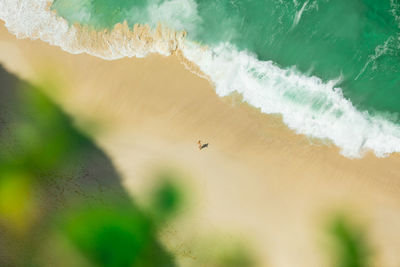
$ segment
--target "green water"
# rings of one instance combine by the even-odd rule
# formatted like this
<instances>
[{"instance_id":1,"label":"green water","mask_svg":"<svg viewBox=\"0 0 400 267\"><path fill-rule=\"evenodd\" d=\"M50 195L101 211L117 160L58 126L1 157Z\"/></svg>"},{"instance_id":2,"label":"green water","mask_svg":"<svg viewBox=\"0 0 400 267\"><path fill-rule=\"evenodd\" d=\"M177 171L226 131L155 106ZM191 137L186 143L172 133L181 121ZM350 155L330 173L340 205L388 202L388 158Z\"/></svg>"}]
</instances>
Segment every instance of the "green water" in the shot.
<instances>
[{"instance_id":1,"label":"green water","mask_svg":"<svg viewBox=\"0 0 400 267\"><path fill-rule=\"evenodd\" d=\"M189 38L208 45L229 42L236 45L240 50L247 50L255 53L260 60L271 60L281 67L286 68L294 66L303 73L316 76L325 81L342 77L341 81L337 86L341 87L345 96L360 110L367 110L371 113L391 113L394 120L400 109L400 59L399 22L395 20L399 11L399 1L393 0L293 0L199 0L149 1L139 0L135 1L123 0L112 1L104 0L55 0L53 4L54 9L71 23L78 22L98 29L111 28L117 23L127 20L130 25L137 23L146 23L155 24L154 14L169 26L187 30ZM160 16L160 11L167 15Z\"/></svg>"}]
</instances>

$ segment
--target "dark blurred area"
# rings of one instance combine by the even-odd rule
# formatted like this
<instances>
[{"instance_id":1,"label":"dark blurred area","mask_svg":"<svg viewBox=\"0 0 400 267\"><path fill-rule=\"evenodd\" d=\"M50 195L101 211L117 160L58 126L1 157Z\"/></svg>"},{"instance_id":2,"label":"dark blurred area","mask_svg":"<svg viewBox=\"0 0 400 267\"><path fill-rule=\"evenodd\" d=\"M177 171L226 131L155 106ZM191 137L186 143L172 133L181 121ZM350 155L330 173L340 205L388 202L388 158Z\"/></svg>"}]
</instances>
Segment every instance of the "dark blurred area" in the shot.
<instances>
[{"instance_id":1,"label":"dark blurred area","mask_svg":"<svg viewBox=\"0 0 400 267\"><path fill-rule=\"evenodd\" d=\"M175 266L173 257L162 247L157 239L157 231L163 221L154 222L151 212L140 210L121 185L120 179L110 160L90 139L75 129L70 118L41 93L39 89L19 80L0 67L0 262L0 266ZM162 220L176 204L174 187L166 182L165 187L161 185L157 199L157 220Z\"/></svg>"}]
</instances>

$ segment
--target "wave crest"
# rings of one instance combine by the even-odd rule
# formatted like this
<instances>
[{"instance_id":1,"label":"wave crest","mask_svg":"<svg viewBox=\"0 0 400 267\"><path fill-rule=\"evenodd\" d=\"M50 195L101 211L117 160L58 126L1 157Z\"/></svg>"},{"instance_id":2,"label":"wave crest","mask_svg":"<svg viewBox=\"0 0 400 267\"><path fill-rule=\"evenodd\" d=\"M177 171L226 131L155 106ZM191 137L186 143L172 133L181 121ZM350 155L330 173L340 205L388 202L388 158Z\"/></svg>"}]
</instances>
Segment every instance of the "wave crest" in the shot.
<instances>
[{"instance_id":1,"label":"wave crest","mask_svg":"<svg viewBox=\"0 0 400 267\"><path fill-rule=\"evenodd\" d=\"M396 152L400 152L400 126L393 123L385 118L371 115L367 112L362 112L356 109L349 100L345 99L340 88L335 87L341 78L324 83L320 78L313 76L307 76L294 69L281 69L270 61L258 61L256 56L245 51L238 51L232 44L226 43L210 49L204 49L193 43L186 41L183 51L184 56L199 66L200 70L206 74L214 84L218 95L226 96L234 92L241 93L244 101L267 114L281 114L286 125L298 133L322 139L328 139L341 149L341 153L348 157L361 157L365 151L372 150L376 155L381 157Z\"/></svg>"},{"instance_id":2,"label":"wave crest","mask_svg":"<svg viewBox=\"0 0 400 267\"><path fill-rule=\"evenodd\" d=\"M13 0L0 0L0 19L4 20L8 30L20 38L40 39L47 42L52 45L58 46L67 52L75 54L82 53L86 53L106 59L116 59L126 57L143 57L150 53L158 53L164 55L170 55L179 48L186 34L183 30L178 32L158 24L154 29L147 25L135 25L131 29L126 22L117 24L110 32L106 30L99 32L87 27L83 27L77 24L69 25L67 21L62 18L57 16L50 8L52 0L17 1Z\"/></svg>"},{"instance_id":3,"label":"wave crest","mask_svg":"<svg viewBox=\"0 0 400 267\"><path fill-rule=\"evenodd\" d=\"M317 77L304 75L295 69L281 69L271 61L259 61L255 55L245 51L239 51L233 44L225 43L207 49L186 39L184 31L175 31L160 24L155 28L145 25L136 25L131 29L126 22L117 25L110 31L105 30L100 32L76 24L70 26L67 21L50 11L52 0L0 0L0 18L6 22L6 27L19 38L40 39L71 53L86 53L106 59L116 59L124 57L143 57L150 53L158 53L164 55L176 53L190 70L214 83L218 95L225 96L237 91L242 95L244 101L268 114L275 113L282 114L284 122L292 129L299 133L322 139L329 139L340 148L343 155L350 157L361 157L366 150L372 150L378 156L385 156L391 153L400 152L400 126L383 117L373 116L368 113L357 110L350 101L344 98L340 88L335 87L336 81L324 82ZM180 0L171 0L168 5L158 5L157 8L161 10L173 8ZM182 21L173 21L174 25L187 25ZM197 9L189 3L188 8ZM154 12L158 17L161 12Z\"/></svg>"}]
</instances>

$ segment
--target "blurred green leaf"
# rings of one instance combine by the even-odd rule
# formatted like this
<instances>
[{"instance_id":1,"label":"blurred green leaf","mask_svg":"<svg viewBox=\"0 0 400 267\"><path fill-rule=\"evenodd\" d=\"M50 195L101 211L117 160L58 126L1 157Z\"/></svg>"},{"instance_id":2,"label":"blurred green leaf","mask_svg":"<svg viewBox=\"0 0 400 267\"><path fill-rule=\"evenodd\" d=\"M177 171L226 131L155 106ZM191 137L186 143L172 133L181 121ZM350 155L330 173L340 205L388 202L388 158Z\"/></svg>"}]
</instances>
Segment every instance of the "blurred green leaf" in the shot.
<instances>
[{"instance_id":1,"label":"blurred green leaf","mask_svg":"<svg viewBox=\"0 0 400 267\"><path fill-rule=\"evenodd\" d=\"M166 171L165 170L160 172L157 176L157 183L150 194L151 202L150 213L154 216L157 221L163 222L170 219L178 213L182 208L185 200L184 191L178 182L179 176L170 170Z\"/></svg>"},{"instance_id":2,"label":"blurred green leaf","mask_svg":"<svg viewBox=\"0 0 400 267\"><path fill-rule=\"evenodd\" d=\"M368 244L365 232L362 228L356 225L352 224L348 218L342 215L339 215L333 219L329 225L328 232L332 246L332 253L334 258L334 262L333 266L338 267L365 267L370 266L369 262L372 252Z\"/></svg>"}]
</instances>

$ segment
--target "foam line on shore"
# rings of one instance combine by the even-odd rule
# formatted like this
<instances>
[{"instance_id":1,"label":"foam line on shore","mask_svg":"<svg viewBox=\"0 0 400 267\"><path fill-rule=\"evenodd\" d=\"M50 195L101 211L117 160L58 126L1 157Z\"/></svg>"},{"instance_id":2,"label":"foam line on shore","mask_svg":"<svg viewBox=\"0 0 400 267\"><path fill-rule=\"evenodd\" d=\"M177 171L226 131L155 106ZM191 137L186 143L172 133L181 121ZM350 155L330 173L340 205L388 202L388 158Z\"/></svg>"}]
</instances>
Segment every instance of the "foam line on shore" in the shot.
<instances>
[{"instance_id":1,"label":"foam line on shore","mask_svg":"<svg viewBox=\"0 0 400 267\"><path fill-rule=\"evenodd\" d=\"M144 57L150 53L169 55L176 53L189 70L213 83L219 96L225 96L236 92L242 95L244 101L267 114L281 114L285 123L298 133L330 141L341 148L341 153L348 157L361 157L365 151L371 150L378 156L385 156L391 153L400 152L400 126L381 116L373 116L367 112L358 111L349 100L345 99L340 88L336 87L338 80L324 82L318 77L304 75L294 68L286 69L281 68L271 61L259 61L255 55L245 51L240 51L231 43L222 43L212 47L205 47L187 39L185 31L176 31L160 23L154 28L148 25L136 25L129 27L127 22L116 24L112 30L96 31L86 26L72 25L49 9L53 0L0 0L0 19L4 20L7 29L19 38L40 39L73 54L84 53L110 60L126 57ZM173 22L178 25L184 25L184 23Z\"/></svg>"}]
</instances>

